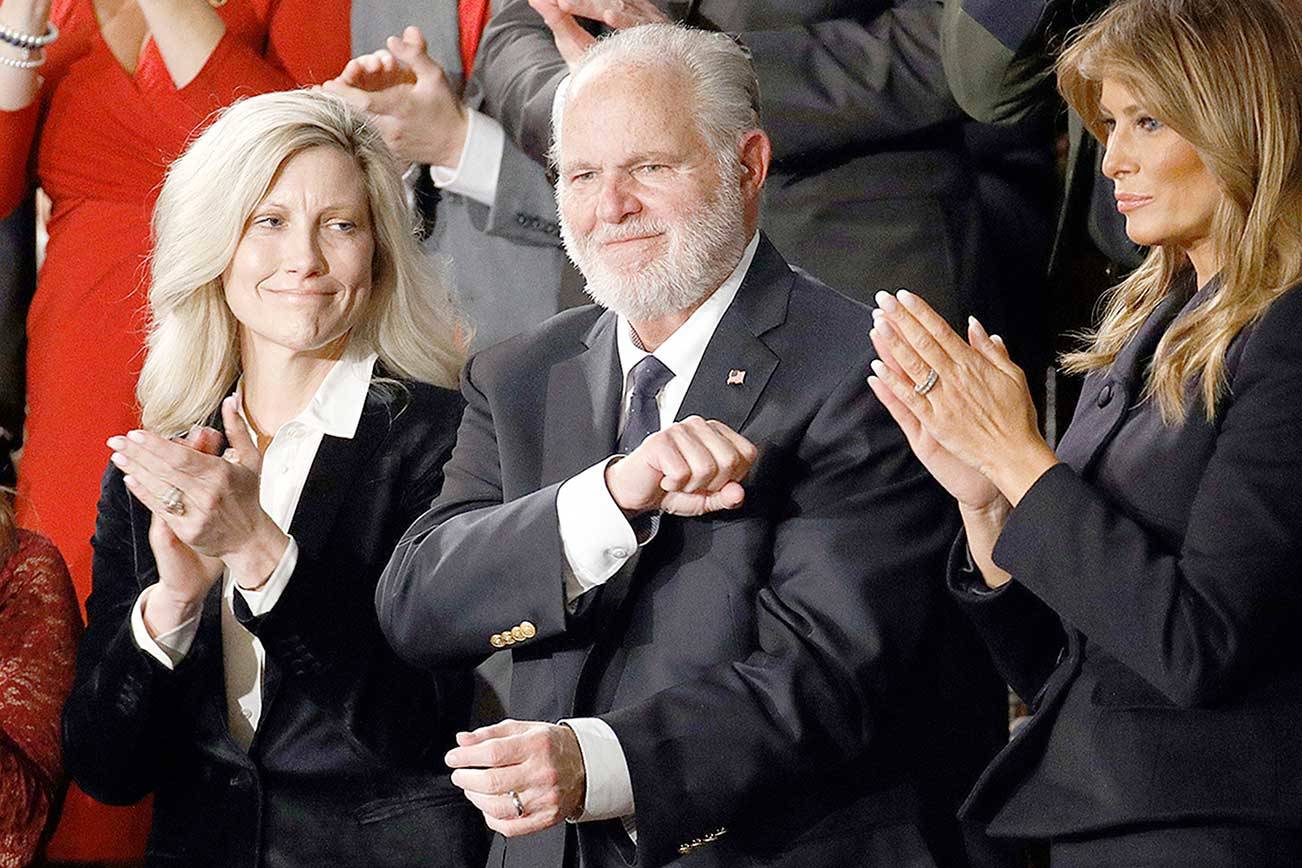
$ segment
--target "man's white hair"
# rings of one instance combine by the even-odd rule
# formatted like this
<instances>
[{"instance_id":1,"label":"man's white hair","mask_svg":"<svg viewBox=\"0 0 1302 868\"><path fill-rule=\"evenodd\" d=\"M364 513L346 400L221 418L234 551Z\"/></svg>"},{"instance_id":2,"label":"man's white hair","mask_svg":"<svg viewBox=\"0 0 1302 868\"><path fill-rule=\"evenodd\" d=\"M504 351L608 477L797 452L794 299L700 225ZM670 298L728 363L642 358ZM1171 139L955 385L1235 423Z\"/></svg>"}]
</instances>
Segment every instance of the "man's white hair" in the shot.
<instances>
[{"instance_id":1,"label":"man's white hair","mask_svg":"<svg viewBox=\"0 0 1302 868\"><path fill-rule=\"evenodd\" d=\"M760 127L759 86L749 51L727 34L704 31L677 24L647 24L615 32L599 40L585 53L568 81L579 81L585 69L603 64L611 67L668 70L682 75L693 91L693 105L688 108L711 153L719 157L735 155L741 135ZM561 126L566 95L554 102L550 159L554 166L559 166Z\"/></svg>"}]
</instances>

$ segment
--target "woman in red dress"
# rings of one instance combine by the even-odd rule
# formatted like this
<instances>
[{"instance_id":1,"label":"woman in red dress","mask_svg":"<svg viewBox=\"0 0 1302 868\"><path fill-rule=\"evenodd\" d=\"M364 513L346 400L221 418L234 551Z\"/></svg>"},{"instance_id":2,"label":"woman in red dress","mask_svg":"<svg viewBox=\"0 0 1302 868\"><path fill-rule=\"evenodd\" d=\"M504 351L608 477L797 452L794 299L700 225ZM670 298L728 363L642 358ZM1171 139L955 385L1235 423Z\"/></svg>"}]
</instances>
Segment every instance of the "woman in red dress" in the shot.
<instances>
[{"instance_id":1,"label":"woman in red dress","mask_svg":"<svg viewBox=\"0 0 1302 868\"><path fill-rule=\"evenodd\" d=\"M0 488L0 868L21 868L33 862L62 785L60 753L60 711L72 687L77 639L81 631L80 618L65 564L53 544L40 536L15 527L7 491Z\"/></svg>"},{"instance_id":2,"label":"woman in red dress","mask_svg":"<svg viewBox=\"0 0 1302 868\"><path fill-rule=\"evenodd\" d=\"M28 319L28 412L24 453L19 470L19 522L50 537L65 555L81 602L90 589L90 545L107 436L139 425L133 394L142 354L142 319L151 209L165 169L213 111L241 96L323 81L337 74L350 57L349 2L336 0L3 0L0 14L0 166L0 216L13 210L36 181L53 200L46 257ZM131 860L140 858L149 824L147 811L99 807L73 787L48 856L63 860ZM3 35L45 36L59 34L43 48L25 51Z\"/></svg>"}]
</instances>

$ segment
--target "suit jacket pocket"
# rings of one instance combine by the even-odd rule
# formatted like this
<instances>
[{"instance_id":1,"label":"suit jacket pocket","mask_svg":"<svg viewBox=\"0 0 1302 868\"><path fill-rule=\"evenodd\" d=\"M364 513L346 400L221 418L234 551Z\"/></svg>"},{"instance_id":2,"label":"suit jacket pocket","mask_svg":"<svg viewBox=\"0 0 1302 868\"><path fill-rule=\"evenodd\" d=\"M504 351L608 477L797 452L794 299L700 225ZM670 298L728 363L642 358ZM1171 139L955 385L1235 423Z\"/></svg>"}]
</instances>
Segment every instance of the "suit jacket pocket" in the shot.
<instances>
[{"instance_id":1,"label":"suit jacket pocket","mask_svg":"<svg viewBox=\"0 0 1302 868\"><path fill-rule=\"evenodd\" d=\"M355 813L365 847L370 856L368 865L379 868L478 868L484 864L488 846L488 836L479 812L457 789L449 785L436 790L370 801L360 806Z\"/></svg>"}]
</instances>

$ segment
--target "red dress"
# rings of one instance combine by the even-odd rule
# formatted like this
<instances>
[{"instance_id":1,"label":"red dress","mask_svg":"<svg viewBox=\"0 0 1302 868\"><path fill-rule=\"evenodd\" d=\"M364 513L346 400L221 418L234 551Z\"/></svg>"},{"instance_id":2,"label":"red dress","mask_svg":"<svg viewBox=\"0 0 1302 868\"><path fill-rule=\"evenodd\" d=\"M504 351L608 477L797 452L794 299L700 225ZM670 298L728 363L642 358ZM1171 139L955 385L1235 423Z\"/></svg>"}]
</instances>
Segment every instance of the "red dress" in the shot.
<instances>
[{"instance_id":1,"label":"red dress","mask_svg":"<svg viewBox=\"0 0 1302 868\"><path fill-rule=\"evenodd\" d=\"M90 590L90 549L100 482L109 454L104 440L139 424L134 391L141 363L151 208L166 167L214 110L242 96L326 80L339 72L350 57L349 0L213 0L227 31L194 81L177 90L152 39L143 48L135 74L127 74L102 39L91 0L54 0L51 16L61 33L49 49L40 98L24 111L0 113L0 215L11 212L28 190L33 155L36 177L53 202L46 256L28 318L28 405L25 446L19 469L19 523L52 538L67 560L80 602ZM49 857L72 860L136 859L141 855L149 821L146 809L109 809L95 804L73 787Z\"/></svg>"},{"instance_id":2,"label":"red dress","mask_svg":"<svg viewBox=\"0 0 1302 868\"><path fill-rule=\"evenodd\" d=\"M31 864L61 784L60 712L72 686L77 638L81 631L80 617L66 567L54 545L38 535L20 530L18 550L0 565L0 868L18 868Z\"/></svg>"}]
</instances>

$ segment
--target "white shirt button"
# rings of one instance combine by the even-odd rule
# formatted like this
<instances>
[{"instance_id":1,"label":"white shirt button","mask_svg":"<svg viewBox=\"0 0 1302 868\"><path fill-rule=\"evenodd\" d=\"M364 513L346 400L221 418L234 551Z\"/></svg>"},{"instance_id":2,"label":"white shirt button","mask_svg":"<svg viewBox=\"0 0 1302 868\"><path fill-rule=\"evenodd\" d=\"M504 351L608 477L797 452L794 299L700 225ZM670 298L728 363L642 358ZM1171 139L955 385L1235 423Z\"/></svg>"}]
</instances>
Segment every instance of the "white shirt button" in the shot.
<instances>
[{"instance_id":1,"label":"white shirt button","mask_svg":"<svg viewBox=\"0 0 1302 868\"><path fill-rule=\"evenodd\" d=\"M249 707L244 707L242 711L244 717L249 720L252 720L254 713L253 709Z\"/></svg>"},{"instance_id":2,"label":"white shirt button","mask_svg":"<svg viewBox=\"0 0 1302 868\"><path fill-rule=\"evenodd\" d=\"M629 550L623 547L616 547L609 550L608 554L615 559L624 559L630 556Z\"/></svg>"}]
</instances>

